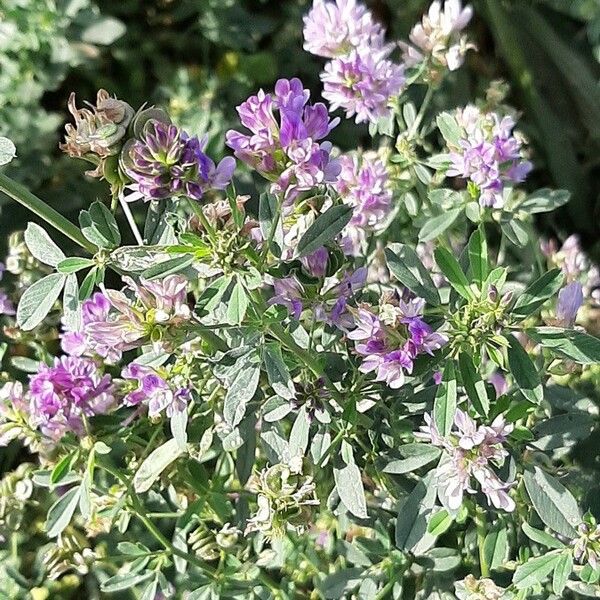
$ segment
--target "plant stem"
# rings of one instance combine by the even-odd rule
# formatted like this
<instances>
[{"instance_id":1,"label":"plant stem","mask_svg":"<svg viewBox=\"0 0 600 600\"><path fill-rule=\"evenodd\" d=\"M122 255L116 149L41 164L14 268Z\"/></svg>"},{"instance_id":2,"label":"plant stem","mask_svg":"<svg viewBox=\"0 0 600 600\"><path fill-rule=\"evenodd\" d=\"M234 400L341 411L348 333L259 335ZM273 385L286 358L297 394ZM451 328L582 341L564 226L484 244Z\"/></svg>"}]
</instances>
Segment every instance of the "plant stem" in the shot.
<instances>
[{"instance_id":1,"label":"plant stem","mask_svg":"<svg viewBox=\"0 0 600 600\"><path fill-rule=\"evenodd\" d=\"M485 525L485 513L478 509L477 510L475 519L476 521L477 539L479 555L481 577L489 577L490 574L489 567L486 560L485 555L484 547L486 530Z\"/></svg>"},{"instance_id":2,"label":"plant stem","mask_svg":"<svg viewBox=\"0 0 600 600\"><path fill-rule=\"evenodd\" d=\"M78 227L77 227L45 202L33 194L22 185L4 174L0 173L0 191L27 208L50 225L93 255L97 252L97 248L83 236Z\"/></svg>"},{"instance_id":3,"label":"plant stem","mask_svg":"<svg viewBox=\"0 0 600 600\"><path fill-rule=\"evenodd\" d=\"M415 135L422 121L432 99L433 95L433 88L430 84L428 87L421 106L417 115L414 121L409 129L407 133L408 137L411 138Z\"/></svg>"},{"instance_id":4,"label":"plant stem","mask_svg":"<svg viewBox=\"0 0 600 600\"><path fill-rule=\"evenodd\" d=\"M135 222L133 215L126 200L123 198L122 194L119 194L118 198L131 230L135 238L138 245L143 246L144 242L136 223Z\"/></svg>"}]
</instances>

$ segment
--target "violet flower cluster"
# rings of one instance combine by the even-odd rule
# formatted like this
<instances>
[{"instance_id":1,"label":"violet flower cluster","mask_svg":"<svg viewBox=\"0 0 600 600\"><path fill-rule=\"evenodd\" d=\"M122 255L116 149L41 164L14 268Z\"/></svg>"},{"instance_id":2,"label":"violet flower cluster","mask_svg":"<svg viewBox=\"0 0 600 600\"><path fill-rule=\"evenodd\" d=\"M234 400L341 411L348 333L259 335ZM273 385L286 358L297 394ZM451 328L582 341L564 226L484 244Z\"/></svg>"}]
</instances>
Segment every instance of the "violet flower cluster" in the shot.
<instances>
[{"instance_id":1,"label":"violet flower cluster","mask_svg":"<svg viewBox=\"0 0 600 600\"><path fill-rule=\"evenodd\" d=\"M417 356L424 353L431 354L443 346L449 339L443 334L434 330L422 318L425 302L422 298L415 298L409 301L390 299L390 301L384 300L377 315L365 308L360 308L355 321L357 326L348 334L348 338L356 342L355 350L363 358L359 370L364 373L376 372L376 381L385 382L391 389L398 389L404 384L406 375L412 373L414 361Z\"/></svg>"},{"instance_id":2,"label":"violet flower cluster","mask_svg":"<svg viewBox=\"0 0 600 600\"><path fill-rule=\"evenodd\" d=\"M251 131L251 135L232 130L226 133L227 144L234 150L235 156L255 169L272 183L270 192L283 195L286 204L291 205L301 192L309 191L320 185L334 182L339 174L340 166L331 156L332 144L323 140L337 124L339 119L329 120L326 106L322 103L308 104L310 93L298 78L277 80L273 94L260 91L236 108L242 125Z\"/></svg>"},{"instance_id":3,"label":"violet flower cluster","mask_svg":"<svg viewBox=\"0 0 600 600\"><path fill-rule=\"evenodd\" d=\"M359 157L355 155L344 155L340 157L341 171L340 176L334 187L345 203L351 205L354 209L351 221L342 233L341 247L347 255L358 256L363 249L368 232L375 230L381 225L389 213L391 207L392 195L391 184L385 163L374 153L368 152Z\"/></svg>"},{"instance_id":4,"label":"violet flower cluster","mask_svg":"<svg viewBox=\"0 0 600 600\"><path fill-rule=\"evenodd\" d=\"M230 183L235 167L235 160L231 157L225 157L217 164L204 152L207 142L207 138L192 137L174 125L156 120L151 120L146 123L139 139L131 141L124 147L121 159L123 169L132 182L132 189L142 195L145 200L160 200L172 197L185 196L199 201L209 189L222 190Z\"/></svg>"},{"instance_id":5,"label":"violet flower cluster","mask_svg":"<svg viewBox=\"0 0 600 600\"><path fill-rule=\"evenodd\" d=\"M489 426L479 425L464 411L457 409L454 419L454 427L447 436L441 435L436 425L429 414L425 414L425 424L415 436L444 450L443 457L435 472L439 500L448 511L454 513L461 507L465 493L476 494L477 490L473 486L473 478L479 485L480 489L494 507L511 513L515 508L515 503L508 493L509 489L513 486L513 482L503 482L492 467L501 467L508 454L503 445L513 428L512 424L507 424L501 414Z\"/></svg>"},{"instance_id":6,"label":"violet flower cluster","mask_svg":"<svg viewBox=\"0 0 600 600\"><path fill-rule=\"evenodd\" d=\"M474 106L470 105L456 111L455 118L461 132L458 144L446 139L450 152L451 165L446 174L463 178L469 181L478 197L480 205L484 207L503 208L505 186L524 181L533 166L530 162L524 159L522 142L513 132L516 122L509 116L501 117L494 113L484 113Z\"/></svg>"},{"instance_id":7,"label":"violet flower cluster","mask_svg":"<svg viewBox=\"0 0 600 600\"><path fill-rule=\"evenodd\" d=\"M342 108L347 118L355 117L356 123L367 122L374 123L391 115L389 101L400 93L405 84L404 67L387 59L394 47L384 43L384 29L375 22L371 14L362 4L358 4L353 0L338 0L331 2L315 0L312 9L304 18L304 48L313 54L330 58L321 75L323 86L323 97L329 102L331 111Z\"/></svg>"}]
</instances>

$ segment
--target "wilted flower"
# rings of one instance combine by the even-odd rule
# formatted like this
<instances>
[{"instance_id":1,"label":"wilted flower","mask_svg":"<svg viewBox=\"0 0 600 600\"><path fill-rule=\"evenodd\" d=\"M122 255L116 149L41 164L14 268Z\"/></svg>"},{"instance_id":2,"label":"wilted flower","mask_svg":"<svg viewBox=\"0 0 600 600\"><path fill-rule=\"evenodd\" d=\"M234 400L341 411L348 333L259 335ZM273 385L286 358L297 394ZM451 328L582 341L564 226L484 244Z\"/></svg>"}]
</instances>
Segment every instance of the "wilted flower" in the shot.
<instances>
[{"instance_id":1,"label":"wilted flower","mask_svg":"<svg viewBox=\"0 0 600 600\"><path fill-rule=\"evenodd\" d=\"M490 503L497 508L512 512L515 508L515 501L507 494L513 482L502 482L491 466L502 466L508 453L502 445L513 428L512 424L506 424L502 415L498 416L490 426L479 425L465 412L457 408L454 419L454 427L448 436L442 436L429 414L425 414L426 425L421 427L421 432L414 435L444 449L444 455L435 473L438 496L443 506L449 511L454 512L460 508L465 493L475 494L477 490L472 487L472 477L476 480Z\"/></svg>"},{"instance_id":2,"label":"wilted flower","mask_svg":"<svg viewBox=\"0 0 600 600\"><path fill-rule=\"evenodd\" d=\"M572 327L575 323L579 309L582 305L584 300L582 286L577 280L570 283L559 291L556 312L557 324L563 327Z\"/></svg>"},{"instance_id":3,"label":"wilted flower","mask_svg":"<svg viewBox=\"0 0 600 600\"><path fill-rule=\"evenodd\" d=\"M339 164L330 157L332 147L329 142L320 142L338 123L340 119L329 120L326 106L322 103L307 105L310 93L298 78L290 80L281 79L276 82L274 94L267 94L262 90L237 107L242 125L251 131L250 135L231 130L226 133L227 144L234 150L236 157L248 164L271 182L271 192L283 194L287 204L291 204L300 192L308 191L319 185L334 182L339 174Z\"/></svg>"},{"instance_id":4,"label":"wilted flower","mask_svg":"<svg viewBox=\"0 0 600 600\"><path fill-rule=\"evenodd\" d=\"M391 113L389 101L400 93L405 83L404 68L387 59L388 49L379 50L367 48L358 48L345 56L334 58L325 65L321 78L323 85L323 96L330 104L330 110L344 109L346 118L355 117L355 123L369 122L375 123L381 118L388 117Z\"/></svg>"},{"instance_id":5,"label":"wilted flower","mask_svg":"<svg viewBox=\"0 0 600 600\"><path fill-rule=\"evenodd\" d=\"M96 176L102 175L101 164L104 159L120 152L128 127L134 115L134 110L129 104L115 98L111 98L107 91L100 89L97 94L96 105L89 108L77 109L75 102L75 93L69 96L68 107L75 120L75 125L69 124L65 126L66 134L64 143L59 147L71 157L85 158L98 165L97 169L89 174Z\"/></svg>"},{"instance_id":6,"label":"wilted flower","mask_svg":"<svg viewBox=\"0 0 600 600\"><path fill-rule=\"evenodd\" d=\"M471 573L461 581L455 583L456 595L459 600L501 600L505 595L505 590L497 586L494 581L488 578L476 579Z\"/></svg>"},{"instance_id":7,"label":"wilted flower","mask_svg":"<svg viewBox=\"0 0 600 600\"><path fill-rule=\"evenodd\" d=\"M315 0L310 11L304 18L304 49L313 54L329 58L347 54L352 50L359 47L381 48L383 44L384 32L383 28L373 20L371 12L362 4L357 4L355 0L337 0L333 1Z\"/></svg>"},{"instance_id":8,"label":"wilted flower","mask_svg":"<svg viewBox=\"0 0 600 600\"><path fill-rule=\"evenodd\" d=\"M461 131L458 145L447 139L452 163L446 174L450 176L458 176L469 180L477 195L481 205L485 207L502 208L504 201L503 193L505 184L519 183L525 179L532 167L531 163L522 157L522 141L511 132L515 126L514 120L509 116L501 117L494 113L483 113L476 107L471 105L456 112L456 121Z\"/></svg>"},{"instance_id":9,"label":"wilted flower","mask_svg":"<svg viewBox=\"0 0 600 600\"><path fill-rule=\"evenodd\" d=\"M235 160L231 157L224 157L217 166L204 152L208 137L201 138L192 137L174 125L157 120L151 119L144 126L140 139L133 140L124 148L122 158L123 169L133 182L133 188L144 196L145 200L165 199L170 197L185 196L199 201L209 189L224 189L229 184L235 168Z\"/></svg>"},{"instance_id":10,"label":"wilted flower","mask_svg":"<svg viewBox=\"0 0 600 600\"><path fill-rule=\"evenodd\" d=\"M441 0L435 0L432 4L420 23L416 24L410 32L409 38L412 45L401 42L400 46L403 52L403 59L407 67L416 65L425 60L431 60L434 67L440 67L447 68L451 71L458 69L463 63L467 50L474 48L460 32L466 27L472 16L472 8L468 6L462 9L461 0L446 0L442 6Z\"/></svg>"},{"instance_id":11,"label":"wilted flower","mask_svg":"<svg viewBox=\"0 0 600 600\"><path fill-rule=\"evenodd\" d=\"M345 203L351 205L354 209L351 221L342 233L342 248L346 254L357 256L363 247L362 241L366 238L366 232L377 228L389 213L392 197L391 187L387 170L384 162L373 153L365 153L361 157L345 155L340 158L342 170L334 187Z\"/></svg>"},{"instance_id":12,"label":"wilted flower","mask_svg":"<svg viewBox=\"0 0 600 600\"><path fill-rule=\"evenodd\" d=\"M376 381L383 381L394 390L404 385L405 375L412 372L414 359L420 354L425 353L431 354L447 342L447 336L433 330L421 317L426 301L417 298L407 302L390 299L385 299L379 309L379 316L366 308L359 308L355 322L356 328L348 334L348 338L357 342L355 349L363 358L360 370L365 373L376 372Z\"/></svg>"},{"instance_id":13,"label":"wilted flower","mask_svg":"<svg viewBox=\"0 0 600 600\"><path fill-rule=\"evenodd\" d=\"M72 356L55 357L54 366L41 365L38 373L31 377L29 387L30 405L29 410L33 424L37 425L44 434L54 439L59 439L65 432L73 432L81 436L84 432L83 417L106 413L114 404L112 380L108 374L102 375L96 363L90 359Z\"/></svg>"}]
</instances>

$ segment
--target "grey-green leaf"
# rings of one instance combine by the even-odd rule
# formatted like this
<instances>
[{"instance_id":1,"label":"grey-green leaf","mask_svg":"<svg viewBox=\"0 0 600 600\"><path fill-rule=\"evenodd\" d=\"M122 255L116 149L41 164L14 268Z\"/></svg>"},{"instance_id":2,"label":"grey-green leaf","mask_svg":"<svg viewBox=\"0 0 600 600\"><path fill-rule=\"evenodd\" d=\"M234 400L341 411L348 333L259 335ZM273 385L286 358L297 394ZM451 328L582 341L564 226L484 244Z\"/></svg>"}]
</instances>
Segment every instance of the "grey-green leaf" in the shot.
<instances>
[{"instance_id":1,"label":"grey-green leaf","mask_svg":"<svg viewBox=\"0 0 600 600\"><path fill-rule=\"evenodd\" d=\"M404 457L401 459L393 460L382 470L387 473L400 474L411 472L439 458L441 452L439 448L427 444L419 443L410 443L399 447L398 452Z\"/></svg>"},{"instance_id":2,"label":"grey-green leaf","mask_svg":"<svg viewBox=\"0 0 600 600\"><path fill-rule=\"evenodd\" d=\"M425 222L419 232L419 240L422 242L427 242L435 239L450 227L454 223L461 212L463 208L455 208L446 211L440 215L433 217Z\"/></svg>"},{"instance_id":3,"label":"grey-green leaf","mask_svg":"<svg viewBox=\"0 0 600 600\"><path fill-rule=\"evenodd\" d=\"M6 165L12 161L16 156L16 148L13 142L9 139L0 135L0 166Z\"/></svg>"},{"instance_id":4,"label":"grey-green leaf","mask_svg":"<svg viewBox=\"0 0 600 600\"><path fill-rule=\"evenodd\" d=\"M459 365L463 385L468 396L473 406L481 416L487 416L490 406L489 398L487 394L485 383L474 365L472 358L463 351L459 357Z\"/></svg>"},{"instance_id":5,"label":"grey-green leaf","mask_svg":"<svg viewBox=\"0 0 600 600\"><path fill-rule=\"evenodd\" d=\"M566 547L562 542L546 532L535 528L531 526L525 521L522 525L523 532L527 535L528 538L535 542L554 549L560 549Z\"/></svg>"},{"instance_id":6,"label":"grey-green leaf","mask_svg":"<svg viewBox=\"0 0 600 600\"><path fill-rule=\"evenodd\" d=\"M69 525L79 501L80 487L78 486L70 489L61 496L51 507L48 512L46 524L47 535L52 538L57 536Z\"/></svg>"},{"instance_id":7,"label":"grey-green leaf","mask_svg":"<svg viewBox=\"0 0 600 600\"><path fill-rule=\"evenodd\" d=\"M59 263L66 258L62 251L50 237L44 229L36 223L29 222L24 234L24 239L28 249L35 258L44 264L55 267Z\"/></svg>"},{"instance_id":8,"label":"grey-green leaf","mask_svg":"<svg viewBox=\"0 0 600 600\"><path fill-rule=\"evenodd\" d=\"M269 383L275 392L279 396L287 400L290 400L295 397L295 388L288 369L283 359L280 347L274 343L267 343L264 348L263 358L268 377Z\"/></svg>"},{"instance_id":9,"label":"grey-green leaf","mask_svg":"<svg viewBox=\"0 0 600 600\"><path fill-rule=\"evenodd\" d=\"M79 288L77 278L75 274L72 274L67 276L64 288L63 297L63 318L66 325L73 331L80 331L82 324L81 305L79 299Z\"/></svg>"},{"instance_id":10,"label":"grey-green leaf","mask_svg":"<svg viewBox=\"0 0 600 600\"><path fill-rule=\"evenodd\" d=\"M442 436L447 436L451 430L455 415L457 406L457 385L454 364L452 360L448 360L443 372L442 381L438 388L434 402L433 417L436 425Z\"/></svg>"},{"instance_id":11,"label":"grey-green leaf","mask_svg":"<svg viewBox=\"0 0 600 600\"><path fill-rule=\"evenodd\" d=\"M22 329L27 331L32 329L42 322L51 309L58 298L64 285L66 276L58 273L53 273L37 281L26 289L20 300L17 310L17 323Z\"/></svg>"},{"instance_id":12,"label":"grey-green leaf","mask_svg":"<svg viewBox=\"0 0 600 600\"><path fill-rule=\"evenodd\" d=\"M581 364L595 364L600 362L600 339L580 331L555 327L536 327L538 328L526 330L527 335L539 343L544 347L555 353Z\"/></svg>"},{"instance_id":13,"label":"grey-green leaf","mask_svg":"<svg viewBox=\"0 0 600 600\"><path fill-rule=\"evenodd\" d=\"M319 216L303 235L298 244L297 249L297 257L300 258L308 255L333 240L344 228L349 222L352 216L353 210L351 206L345 205L337 205L331 207L324 213Z\"/></svg>"},{"instance_id":14,"label":"grey-green leaf","mask_svg":"<svg viewBox=\"0 0 600 600\"><path fill-rule=\"evenodd\" d=\"M521 590L529 588L544 582L560 561L560 554L553 552L529 560L525 563L517 567L513 577L513 583L517 589Z\"/></svg>"},{"instance_id":15,"label":"grey-green leaf","mask_svg":"<svg viewBox=\"0 0 600 600\"><path fill-rule=\"evenodd\" d=\"M136 492L141 493L149 490L164 470L184 452L176 439L172 438L157 448L143 461L135 475L133 481L133 485Z\"/></svg>"},{"instance_id":16,"label":"grey-green leaf","mask_svg":"<svg viewBox=\"0 0 600 600\"><path fill-rule=\"evenodd\" d=\"M539 373L530 357L519 341L511 334L504 334L509 343L507 351L509 368L519 389L526 399L533 403L538 404L543 400L543 389L540 378Z\"/></svg>"},{"instance_id":17,"label":"grey-green leaf","mask_svg":"<svg viewBox=\"0 0 600 600\"><path fill-rule=\"evenodd\" d=\"M360 470L356 464L352 463L346 465L342 468L334 468L334 477L336 488L341 500L346 508L354 515L359 518L367 518L367 510L364 489Z\"/></svg>"},{"instance_id":18,"label":"grey-green leaf","mask_svg":"<svg viewBox=\"0 0 600 600\"><path fill-rule=\"evenodd\" d=\"M512 309L511 315L519 319L523 319L533 313L547 301L551 297L555 295L561 288L564 280L564 276L560 269L552 269L533 282L517 299Z\"/></svg>"},{"instance_id":19,"label":"grey-green leaf","mask_svg":"<svg viewBox=\"0 0 600 600\"><path fill-rule=\"evenodd\" d=\"M241 421L245 413L247 403L251 400L257 390L260 374L260 365L259 360L256 354L250 354L240 358L243 363L237 372L227 391L224 401L223 414L226 423L232 427L237 426Z\"/></svg>"}]
</instances>

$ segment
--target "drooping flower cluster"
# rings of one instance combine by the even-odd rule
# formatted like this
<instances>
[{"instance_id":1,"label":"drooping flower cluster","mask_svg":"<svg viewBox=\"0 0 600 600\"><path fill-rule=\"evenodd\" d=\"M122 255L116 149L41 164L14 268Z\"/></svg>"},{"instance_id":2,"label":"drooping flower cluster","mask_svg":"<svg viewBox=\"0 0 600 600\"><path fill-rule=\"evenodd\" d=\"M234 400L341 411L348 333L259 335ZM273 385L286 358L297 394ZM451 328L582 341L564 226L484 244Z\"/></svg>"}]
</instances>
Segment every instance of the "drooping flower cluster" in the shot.
<instances>
[{"instance_id":1,"label":"drooping flower cluster","mask_svg":"<svg viewBox=\"0 0 600 600\"><path fill-rule=\"evenodd\" d=\"M409 36L411 44L401 42L400 46L403 52L403 59L407 67L415 66L427 60L432 61L434 67L448 68L451 72L457 69L463 64L466 51L474 47L461 32L467 25L471 19L473 12L470 6L462 7L461 0L447 0L442 4L441 0L435 0L430 6L429 10L423 17L422 22L415 25L412 29Z\"/></svg>"},{"instance_id":2,"label":"drooping flower cluster","mask_svg":"<svg viewBox=\"0 0 600 600\"><path fill-rule=\"evenodd\" d=\"M315 0L312 9L304 19L304 48L314 54L330 58L321 76L324 86L323 97L329 101L331 110L344 109L347 118L355 117L355 122L375 122L379 119L390 115L388 104L391 98L399 94L405 83L403 67L387 59L394 47L384 43L385 30L375 22L371 14L362 4L358 4L353 0L340 0L332 1Z\"/></svg>"},{"instance_id":3,"label":"drooping flower cluster","mask_svg":"<svg viewBox=\"0 0 600 600\"><path fill-rule=\"evenodd\" d=\"M477 197L481 205L485 207L501 208L504 204L504 189L506 185L523 182L533 165L523 157L522 141L513 132L515 123L511 116L501 117L494 113L484 113L474 106L470 105L456 111L455 118L460 131L460 138L458 142L447 139L450 155L451 165L446 174L463 178L469 181L473 195Z\"/></svg>"},{"instance_id":4,"label":"drooping flower cluster","mask_svg":"<svg viewBox=\"0 0 600 600\"><path fill-rule=\"evenodd\" d=\"M145 125L139 139L133 140L125 146L121 160L125 172L133 183L132 188L141 194L145 200L157 200L180 196L185 196L199 201L209 189L222 190L229 184L235 168L235 160L231 157L224 157L217 166L204 152L208 138L191 137L175 125L151 118Z\"/></svg>"},{"instance_id":5,"label":"drooping flower cluster","mask_svg":"<svg viewBox=\"0 0 600 600\"><path fill-rule=\"evenodd\" d=\"M442 448L444 452L443 457L435 472L439 500L448 511L455 512L461 507L465 493L473 494L477 492L472 483L473 478L477 481L482 492L494 507L510 512L515 509L515 503L508 493L514 483L502 481L492 467L501 467L508 454L503 445L513 428L512 424L507 424L501 414L489 426L479 425L464 411L457 409L454 419L454 427L447 436L441 435L435 423L429 414L425 414L425 425L414 435L436 446Z\"/></svg>"},{"instance_id":6,"label":"drooping flower cluster","mask_svg":"<svg viewBox=\"0 0 600 600\"><path fill-rule=\"evenodd\" d=\"M232 148L237 158L248 164L271 182L271 193L283 194L287 204L291 204L301 192L312 190L318 185L335 182L340 170L338 162L330 157L332 146L330 142L322 141L337 124L339 119L329 120L326 106L322 103L308 104L310 93L298 78L277 80L273 94L260 91L236 108L242 125L251 131L250 135L233 130L226 132L227 145Z\"/></svg>"},{"instance_id":7,"label":"drooping flower cluster","mask_svg":"<svg viewBox=\"0 0 600 600\"><path fill-rule=\"evenodd\" d=\"M168 348L178 333L178 327L190 319L191 312L187 302L187 280L179 275L171 275L159 280L149 281L142 280L138 283L129 277L122 277L129 288L128 295L122 291L114 290L106 290L106 295L113 309L108 314L85 323L83 333L87 345L100 354L105 348L117 353L139 347L145 343L152 342L156 347Z\"/></svg>"},{"instance_id":8,"label":"drooping flower cluster","mask_svg":"<svg viewBox=\"0 0 600 600\"><path fill-rule=\"evenodd\" d=\"M377 315L367 308L359 308L356 320L356 328L348 334L348 338L357 342L355 350L363 359L359 370L365 373L376 372L376 381L384 381L391 389L398 389L404 384L406 374L412 373L414 360L420 354L425 353L432 354L448 341L445 335L434 330L422 318L425 303L423 299L417 298L407 301L388 297L383 299Z\"/></svg>"},{"instance_id":9,"label":"drooping flower cluster","mask_svg":"<svg viewBox=\"0 0 600 600\"><path fill-rule=\"evenodd\" d=\"M84 433L83 418L105 413L114 405L113 384L111 378L107 373L103 375L95 362L87 358L72 356L64 356L55 359L54 365L49 366L42 364L38 372L31 377L29 388L30 403L29 410L32 422L46 435L54 439L59 439L64 433L72 431L80 435Z\"/></svg>"},{"instance_id":10,"label":"drooping flower cluster","mask_svg":"<svg viewBox=\"0 0 600 600\"><path fill-rule=\"evenodd\" d=\"M354 209L351 221L343 232L341 244L345 253L349 255L358 256L363 247L367 232L376 229L389 213L392 199L392 192L387 169L385 164L375 153L365 153L361 157L345 155L340 158L342 169L339 177L334 187L345 203L351 205Z\"/></svg>"}]
</instances>

